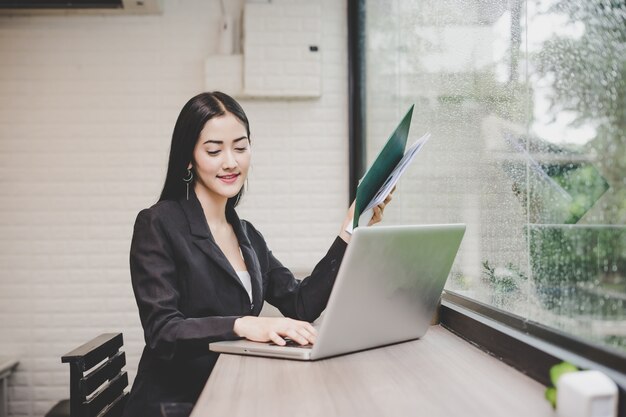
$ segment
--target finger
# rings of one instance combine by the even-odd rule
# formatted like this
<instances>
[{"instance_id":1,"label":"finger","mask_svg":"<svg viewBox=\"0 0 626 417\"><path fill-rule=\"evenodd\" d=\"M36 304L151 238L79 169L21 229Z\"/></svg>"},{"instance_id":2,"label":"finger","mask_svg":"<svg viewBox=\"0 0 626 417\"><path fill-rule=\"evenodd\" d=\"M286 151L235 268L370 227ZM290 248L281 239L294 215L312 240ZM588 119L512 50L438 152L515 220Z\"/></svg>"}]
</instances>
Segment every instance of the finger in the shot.
<instances>
[{"instance_id":1,"label":"finger","mask_svg":"<svg viewBox=\"0 0 626 417\"><path fill-rule=\"evenodd\" d=\"M285 340L281 337L275 332L271 332L270 331L269 336L272 342L278 345L283 346L286 344Z\"/></svg>"},{"instance_id":2,"label":"finger","mask_svg":"<svg viewBox=\"0 0 626 417\"><path fill-rule=\"evenodd\" d=\"M308 344L308 340L294 329L289 329L286 333L287 336L301 345L305 345Z\"/></svg>"},{"instance_id":3,"label":"finger","mask_svg":"<svg viewBox=\"0 0 626 417\"><path fill-rule=\"evenodd\" d=\"M388 204L393 198L392 194L391 193L385 198L384 203L384 204Z\"/></svg>"},{"instance_id":4,"label":"finger","mask_svg":"<svg viewBox=\"0 0 626 417\"><path fill-rule=\"evenodd\" d=\"M307 328L303 327L300 328L296 331L306 339L308 343L314 344L316 340L316 336L310 332Z\"/></svg>"},{"instance_id":5,"label":"finger","mask_svg":"<svg viewBox=\"0 0 626 417\"><path fill-rule=\"evenodd\" d=\"M297 332L303 336L307 341L309 343L314 344L317 337L317 330L308 321L292 320L292 324Z\"/></svg>"},{"instance_id":6,"label":"finger","mask_svg":"<svg viewBox=\"0 0 626 417\"><path fill-rule=\"evenodd\" d=\"M304 326L309 332L315 336L317 336L318 332L316 328L311 324L307 322L303 322L305 323Z\"/></svg>"},{"instance_id":7,"label":"finger","mask_svg":"<svg viewBox=\"0 0 626 417\"><path fill-rule=\"evenodd\" d=\"M377 206L373 208L374 213L371 219L368 224L370 226L376 223L381 221L382 217L382 213L379 207Z\"/></svg>"}]
</instances>

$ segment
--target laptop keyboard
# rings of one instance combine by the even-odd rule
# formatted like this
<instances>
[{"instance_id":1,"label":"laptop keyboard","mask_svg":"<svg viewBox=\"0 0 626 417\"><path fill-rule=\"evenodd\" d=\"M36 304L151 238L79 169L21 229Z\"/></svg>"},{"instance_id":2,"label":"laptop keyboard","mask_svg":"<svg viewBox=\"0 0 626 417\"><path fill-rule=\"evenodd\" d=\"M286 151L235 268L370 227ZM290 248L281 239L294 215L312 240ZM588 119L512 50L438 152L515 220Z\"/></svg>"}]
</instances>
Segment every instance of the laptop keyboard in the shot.
<instances>
[{"instance_id":1,"label":"laptop keyboard","mask_svg":"<svg viewBox=\"0 0 626 417\"><path fill-rule=\"evenodd\" d=\"M286 344L283 346L278 345L272 342L269 344L273 346L288 347L296 347L301 348L310 349L314 346L312 344L302 345L301 345L297 342L291 339L285 338Z\"/></svg>"}]
</instances>

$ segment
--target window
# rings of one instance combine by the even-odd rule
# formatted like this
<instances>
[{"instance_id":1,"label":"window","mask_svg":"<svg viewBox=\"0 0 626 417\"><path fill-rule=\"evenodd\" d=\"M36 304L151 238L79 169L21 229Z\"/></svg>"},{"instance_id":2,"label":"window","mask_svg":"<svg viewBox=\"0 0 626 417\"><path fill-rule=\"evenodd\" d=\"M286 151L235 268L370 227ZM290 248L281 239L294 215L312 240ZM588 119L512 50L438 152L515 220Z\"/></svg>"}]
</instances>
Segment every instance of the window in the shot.
<instances>
[{"instance_id":1,"label":"window","mask_svg":"<svg viewBox=\"0 0 626 417\"><path fill-rule=\"evenodd\" d=\"M626 4L596 0L427 1L365 0L365 145L368 165L410 105L415 104L409 143L429 131L433 135L402 180L391 210L386 213L387 223L467 223L467 232L446 289L611 349L626 352Z\"/></svg>"}]
</instances>

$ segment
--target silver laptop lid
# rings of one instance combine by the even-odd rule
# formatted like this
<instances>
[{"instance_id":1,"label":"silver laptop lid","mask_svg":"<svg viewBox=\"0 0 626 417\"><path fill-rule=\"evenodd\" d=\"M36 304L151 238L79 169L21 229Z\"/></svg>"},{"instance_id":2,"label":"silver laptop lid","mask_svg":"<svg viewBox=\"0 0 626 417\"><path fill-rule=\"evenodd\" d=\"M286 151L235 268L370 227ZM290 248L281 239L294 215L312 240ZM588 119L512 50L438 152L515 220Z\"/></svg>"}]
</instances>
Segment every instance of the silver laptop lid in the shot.
<instances>
[{"instance_id":1,"label":"silver laptop lid","mask_svg":"<svg viewBox=\"0 0 626 417\"><path fill-rule=\"evenodd\" d=\"M343 260L320 327L318 340L311 351L311 360L418 338L424 335L429 326L465 231L465 224L449 224L445 225L381 226L356 228Z\"/></svg>"}]
</instances>

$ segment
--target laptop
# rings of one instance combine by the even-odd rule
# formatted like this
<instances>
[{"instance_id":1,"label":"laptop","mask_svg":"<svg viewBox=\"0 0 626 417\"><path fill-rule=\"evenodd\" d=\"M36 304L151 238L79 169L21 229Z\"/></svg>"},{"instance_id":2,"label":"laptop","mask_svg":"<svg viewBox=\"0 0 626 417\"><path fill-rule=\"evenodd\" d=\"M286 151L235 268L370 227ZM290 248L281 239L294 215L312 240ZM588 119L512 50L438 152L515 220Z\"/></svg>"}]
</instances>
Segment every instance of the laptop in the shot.
<instances>
[{"instance_id":1,"label":"laptop","mask_svg":"<svg viewBox=\"0 0 626 417\"><path fill-rule=\"evenodd\" d=\"M465 231L465 224L448 224L444 225L420 225L360 227L355 229L340 267L325 311L318 329L316 344L301 346L292 341L286 346L242 340L210 343L209 349L216 352L300 360L315 360L420 338L426 333L436 309L442 292Z\"/></svg>"}]
</instances>

